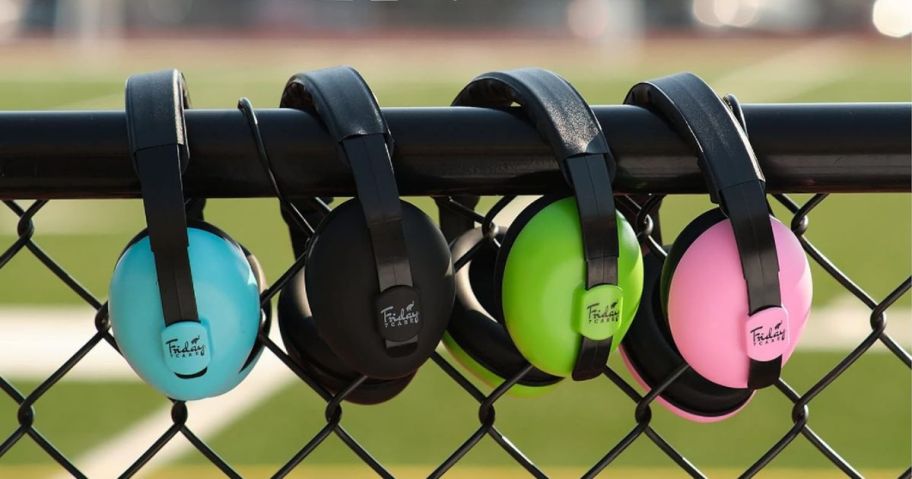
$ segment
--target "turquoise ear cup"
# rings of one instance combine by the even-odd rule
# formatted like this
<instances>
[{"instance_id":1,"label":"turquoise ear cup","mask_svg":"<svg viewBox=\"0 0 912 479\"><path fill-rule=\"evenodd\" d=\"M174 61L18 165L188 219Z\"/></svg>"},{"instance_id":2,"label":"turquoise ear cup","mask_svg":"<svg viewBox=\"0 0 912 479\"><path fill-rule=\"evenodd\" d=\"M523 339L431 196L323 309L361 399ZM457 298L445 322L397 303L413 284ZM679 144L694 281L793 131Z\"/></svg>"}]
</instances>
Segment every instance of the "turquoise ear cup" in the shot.
<instances>
[{"instance_id":1,"label":"turquoise ear cup","mask_svg":"<svg viewBox=\"0 0 912 479\"><path fill-rule=\"evenodd\" d=\"M575 198L571 197L556 200L545 197L529 207L530 214L511 227L498 256L495 287L499 287L504 322L516 347L532 365L548 374L563 377L571 377L579 351L581 334L594 324L612 338L611 350L616 351L636 314L643 289L643 260L635 232L619 212L616 216L619 245L618 272L618 286L604 295L594 295L585 290L586 263L584 258L579 217Z\"/></svg>"},{"instance_id":2,"label":"turquoise ear cup","mask_svg":"<svg viewBox=\"0 0 912 479\"><path fill-rule=\"evenodd\" d=\"M125 249L117 263L110 284L109 313L115 339L122 354L140 377L157 389L173 399L192 400L219 395L229 391L243 380L256 362L258 351L253 352L262 316L259 292L258 273L253 259L248 259L240 245L223 233L208 225L186 228L189 242L188 253L200 324L208 333L208 363L204 374L191 378L180 378L169 368L162 350L161 335L165 328L154 260L148 236L143 232ZM182 349L188 354L199 351L199 342Z\"/></svg>"}]
</instances>

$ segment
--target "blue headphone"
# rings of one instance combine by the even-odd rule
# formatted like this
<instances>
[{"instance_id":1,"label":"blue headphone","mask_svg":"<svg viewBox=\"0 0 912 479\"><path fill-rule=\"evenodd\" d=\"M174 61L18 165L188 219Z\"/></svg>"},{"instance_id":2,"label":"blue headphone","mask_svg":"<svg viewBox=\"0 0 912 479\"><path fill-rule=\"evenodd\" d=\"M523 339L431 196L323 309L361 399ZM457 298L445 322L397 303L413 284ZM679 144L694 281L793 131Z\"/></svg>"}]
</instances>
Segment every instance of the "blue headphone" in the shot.
<instances>
[{"instance_id":1,"label":"blue headphone","mask_svg":"<svg viewBox=\"0 0 912 479\"><path fill-rule=\"evenodd\" d=\"M131 76L126 85L127 132L133 164L140 182L147 227L129 242L116 264L110 285L109 312L115 339L121 352L131 366L146 382L173 399L190 400L214 396L227 392L242 381L255 363L262 349L256 340L261 321L269 325L269 307L261 308L260 296L265 280L259 264L249 252L222 231L202 221L201 213L188 224L181 176L190 160L184 111L190 105L183 77L176 69Z\"/></svg>"}]
</instances>

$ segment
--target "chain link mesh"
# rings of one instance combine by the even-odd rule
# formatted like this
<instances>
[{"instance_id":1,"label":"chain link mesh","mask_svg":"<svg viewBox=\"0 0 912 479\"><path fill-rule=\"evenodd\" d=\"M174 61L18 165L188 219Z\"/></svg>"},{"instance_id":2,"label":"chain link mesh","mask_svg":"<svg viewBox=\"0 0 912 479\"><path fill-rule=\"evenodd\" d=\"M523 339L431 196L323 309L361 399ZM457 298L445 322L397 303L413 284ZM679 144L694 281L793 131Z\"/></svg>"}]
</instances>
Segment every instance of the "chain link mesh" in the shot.
<instances>
[{"instance_id":1,"label":"chain link mesh","mask_svg":"<svg viewBox=\"0 0 912 479\"><path fill-rule=\"evenodd\" d=\"M791 427L742 473L743 478L755 475L793 443L796 438L803 437L844 474L851 477L863 476L808 425L808 415L813 400L879 341L908 369L912 369L912 355L886 333L887 310L910 290L912 277L907 278L881 300L876 300L845 274L805 236L809 226L809 214L828 197L821 192L800 205L786 195L772 195L792 216L789 226L798 236L808 256L869 310L870 333L857 346L807 390L800 392L780 378L775 388L791 403ZM1 376L0 387L17 405L17 426L0 444L0 458L26 436L75 478L87 476L35 427L37 402L56 385L94 348L118 348L110 330L106 304L94 296L38 245L33 218L48 204L48 200L36 200L26 207L15 201L3 201L9 210L18 217L17 238L0 256L1 269L16 255L30 253L81 299L95 310L94 331L77 351L29 394L25 395ZM478 404L478 428L428 476L441 477L468 454L487 435L533 477L548 477L541 469L496 427L495 405L508 389L532 369L531 364L486 395L443 356L435 352L426 367L438 367ZM652 427L652 405L656 398L689 367L683 364L655 388L643 395L609 366L604 368L603 377L630 398L630 431L607 451L582 477L595 477L625 452L630 445L644 437L692 477L704 477L704 473ZM304 461L331 435L335 435L380 477L394 476L342 426L343 400L366 379L357 379L334 396L320 386L316 379L297 366L284 350L268 337L268 331L262 330L257 339L296 376L325 400L325 425L273 474L283 478ZM242 476L187 426L188 412L185 402L172 400L171 424L162 424L162 434L123 472L122 477L130 477L140 473L162 448L181 434L209 461L228 477ZM654 232L663 196L653 195L637 199L625 198L620 200L634 221L640 239L656 247L660 244ZM514 197L503 197L484 216L451 198L437 198L437 204L481 225L487 238L494 242L494 218ZM303 267L303 257L298 259L261 295L264 305ZM476 248L461 258L454 258L455 268L465 267ZM902 472L901 477L912 477L912 467Z\"/></svg>"}]
</instances>

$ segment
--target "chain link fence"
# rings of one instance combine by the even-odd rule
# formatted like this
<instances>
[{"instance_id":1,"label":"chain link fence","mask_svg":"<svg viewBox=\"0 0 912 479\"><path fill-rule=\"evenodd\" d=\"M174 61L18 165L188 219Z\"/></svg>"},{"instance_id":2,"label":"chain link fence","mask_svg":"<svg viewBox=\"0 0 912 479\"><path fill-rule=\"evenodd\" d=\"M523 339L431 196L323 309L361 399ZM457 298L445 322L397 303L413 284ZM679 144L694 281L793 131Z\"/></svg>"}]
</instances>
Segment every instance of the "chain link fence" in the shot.
<instances>
[{"instance_id":1,"label":"chain link fence","mask_svg":"<svg viewBox=\"0 0 912 479\"><path fill-rule=\"evenodd\" d=\"M881 343L907 368L912 369L912 355L886 333L887 313L890 307L909 292L912 278L906 278L885 298L875 299L845 274L806 237L811 212L827 199L827 194L819 193L800 205L784 194L771 195L791 213L790 228L799 236L807 255L870 311L869 317L855 319L870 323L870 334L808 390L798 391L781 378L774 388L791 403L790 428L743 472L744 478L755 475L800 437L809 442L841 472L850 477L862 477L858 471L808 425L808 417L815 398L876 344ZM45 251L36 240L35 218L47 204L48 200L37 200L29 204L7 199L5 206L18 218L17 239L0 254L0 269L18 254L31 254L82 300L96 310L93 333L87 332L88 339L74 354L30 393L24 394L5 378L0 377L0 387L17 405L17 427L0 442L0 458L20 441L33 441L50 457L76 478L87 476L35 427L42 397L63 379L94 348L118 348L110 330L106 303L94 296ZM530 369L531 365L489 393L483 392L445 358L436 352L425 367L438 367L478 404L477 429L435 469L429 472L429 477L442 477L487 436L521 467L535 478L548 476L497 427L495 410L499 399ZM645 396L607 365L602 376L631 399L628 407L630 431L608 449L583 477L593 477L604 471L636 441L649 441L690 476L703 477L699 464L692 463L652 425L652 403L688 366L683 365ZM380 477L394 477L343 425L343 401L363 380L355 381L334 397L294 363L284 350L261 331L258 340L288 368L288 374L297 376L325 400L325 425L274 473L274 477L284 477L304 461L332 435L336 436ZM176 436L182 435L209 461L230 478L242 476L188 426L188 410L185 402L173 401L170 424L162 424L161 436L153 443L123 472L122 477L136 476ZM636 226L640 240L659 248L658 215L664 195L640 195L620 198L621 207ZM462 216L467 224L476 223L485 228L492 228L494 216L514 198L504 197L484 215L453 198L437 197L437 206ZM303 266L303 258L299 258L262 295L263 303L269 302ZM464 267L470 259L471 251L466 257L454 258L456 268ZM912 477L912 469L906 469L900 477ZM846 418L846 427L851 427L851 418Z\"/></svg>"}]
</instances>

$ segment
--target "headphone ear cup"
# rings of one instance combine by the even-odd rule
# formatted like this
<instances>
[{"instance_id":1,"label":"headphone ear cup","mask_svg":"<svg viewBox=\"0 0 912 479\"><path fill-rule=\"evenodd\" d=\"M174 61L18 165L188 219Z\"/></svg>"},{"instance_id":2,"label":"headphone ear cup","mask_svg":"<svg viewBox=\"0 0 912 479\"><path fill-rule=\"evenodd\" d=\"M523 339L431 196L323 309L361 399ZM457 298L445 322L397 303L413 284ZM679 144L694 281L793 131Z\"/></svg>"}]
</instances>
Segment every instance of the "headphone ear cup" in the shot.
<instances>
[{"instance_id":1,"label":"headphone ear cup","mask_svg":"<svg viewBox=\"0 0 912 479\"><path fill-rule=\"evenodd\" d=\"M211 359L205 374L189 379L177 377L165 363L161 347L161 333L165 326L154 259L147 234L142 232L130 242L116 264L110 285L109 312L115 339L121 352L135 371L148 383L171 398L182 400L193 400L223 394L239 384L251 369L247 361L255 344L260 325L261 312L256 274L240 246L217 228L202 223L187 228L188 250L199 318L202 325L208 329Z\"/></svg>"},{"instance_id":2,"label":"headphone ear cup","mask_svg":"<svg viewBox=\"0 0 912 479\"><path fill-rule=\"evenodd\" d=\"M453 356L465 367L491 386L496 387L504 380L513 376L528 364L512 342L504 326L496 321L489 312L493 309L494 288L493 275L496 251L492 243L484 239L481 229L475 229L467 232L454 242L451 249L453 257L459 258L478 244L478 249L472 259L455 275L456 289L456 300L444 343ZM522 377L510 390L512 394L520 396L533 396L562 379L534 369Z\"/></svg>"},{"instance_id":3,"label":"headphone ear cup","mask_svg":"<svg viewBox=\"0 0 912 479\"><path fill-rule=\"evenodd\" d=\"M265 273L259 261L251 251L228 235L227 233L213 225L206 222L200 219L196 219L188 221L189 226L194 228L201 229L216 235L230 243L241 249L250 267L256 281L259 294L263 293L268 283ZM243 369L248 368L253 366L261 353L263 348L263 344L256 340L242 368ZM261 329L268 335L271 329L271 318L272 316L271 305L266 305L266 307L261 307ZM203 211L199 210L194 216L201 217ZM196 207L201 209L205 204Z\"/></svg>"},{"instance_id":4,"label":"headphone ear cup","mask_svg":"<svg viewBox=\"0 0 912 479\"><path fill-rule=\"evenodd\" d=\"M308 295L319 335L347 365L365 375L380 379L393 379L406 376L417 370L433 352L444 334L450 315L454 298L452 263L446 241L429 217L416 207L406 202L401 202L402 213L401 222L409 258L414 286L419 295L422 327L418 333L416 349L408 354L396 357L390 356L378 331L375 302L379 292L377 273L368 230L359 200L354 198L334 209L317 228L307 255L305 273L307 284L320 286L312 289Z\"/></svg>"},{"instance_id":5,"label":"headphone ear cup","mask_svg":"<svg viewBox=\"0 0 912 479\"><path fill-rule=\"evenodd\" d=\"M571 377L580 348L579 297L585 289L586 266L581 238L582 233L575 198L546 197L530 206L531 213L523 213L516 229L508 230L505 246L498 255L498 271L495 275L495 288L499 287L504 320L511 337L519 350L534 366L551 375L563 377ZM633 229L621 215L617 214L619 248L618 277L623 296L622 309L611 347L617 348L635 315L642 293L643 267L639 245Z\"/></svg>"},{"instance_id":6,"label":"headphone ear cup","mask_svg":"<svg viewBox=\"0 0 912 479\"><path fill-rule=\"evenodd\" d=\"M539 198L531 203L519 213L508 228L501 241L501 245L496 254L493 278L493 308L494 318L499 322L504 324L502 293L503 274L507 259L514 243L522 230L537 214L549 205L568 196L548 195Z\"/></svg>"},{"instance_id":7,"label":"headphone ear cup","mask_svg":"<svg viewBox=\"0 0 912 479\"><path fill-rule=\"evenodd\" d=\"M662 315L667 319L667 306L669 286L675 270L687 249L698 239L700 235L714 225L727 219L721 209L715 208L705 212L686 225L679 234L669 250L662 266L659 287Z\"/></svg>"},{"instance_id":8,"label":"headphone ear cup","mask_svg":"<svg viewBox=\"0 0 912 479\"><path fill-rule=\"evenodd\" d=\"M319 383L333 394L339 392L360 376L358 372L350 368L334 354L327 344L319 337L307 298L304 272L299 272L289 281L280 294L278 305L278 316L280 332L286 349L290 357L307 372L314 376ZM387 401L400 393L414 377L414 373L401 378L392 380L381 380L369 378L344 399L359 404L375 404Z\"/></svg>"},{"instance_id":9,"label":"headphone ear cup","mask_svg":"<svg viewBox=\"0 0 912 479\"><path fill-rule=\"evenodd\" d=\"M248 250L242 245L238 244L244 254L257 282L259 295L263 293L268 283L263 269L257 258ZM261 327L267 337L271 329L271 323L272 315L271 304L267 303L265 307L261 307L261 316L262 322ZM249 368L255 363L262 351L264 346L260 341L256 341L242 368Z\"/></svg>"},{"instance_id":10,"label":"headphone ear cup","mask_svg":"<svg viewBox=\"0 0 912 479\"><path fill-rule=\"evenodd\" d=\"M649 251L644 258L644 283L643 298L633 322L622 343L621 353L625 364L637 382L645 389L651 389L669 377L684 361L675 347L660 305L660 273L663 269L663 261L660 255ZM715 384L703 378L690 368L663 391L657 401L678 416L698 422L715 422L735 414L749 402L753 395L752 390L727 388Z\"/></svg>"},{"instance_id":11,"label":"headphone ear cup","mask_svg":"<svg viewBox=\"0 0 912 479\"><path fill-rule=\"evenodd\" d=\"M695 371L714 383L734 388L747 388L750 361L746 353L748 337L746 327L749 317L747 291L739 254L730 220L726 219L713 225L701 233L682 253L669 281L667 305L669 327L678 350ZM778 274L782 308L787 315L783 330L788 343L782 357L783 365L793 352L810 312L812 293L812 285L810 267L800 242L787 226L770 216L771 225L778 259Z\"/></svg>"}]
</instances>

